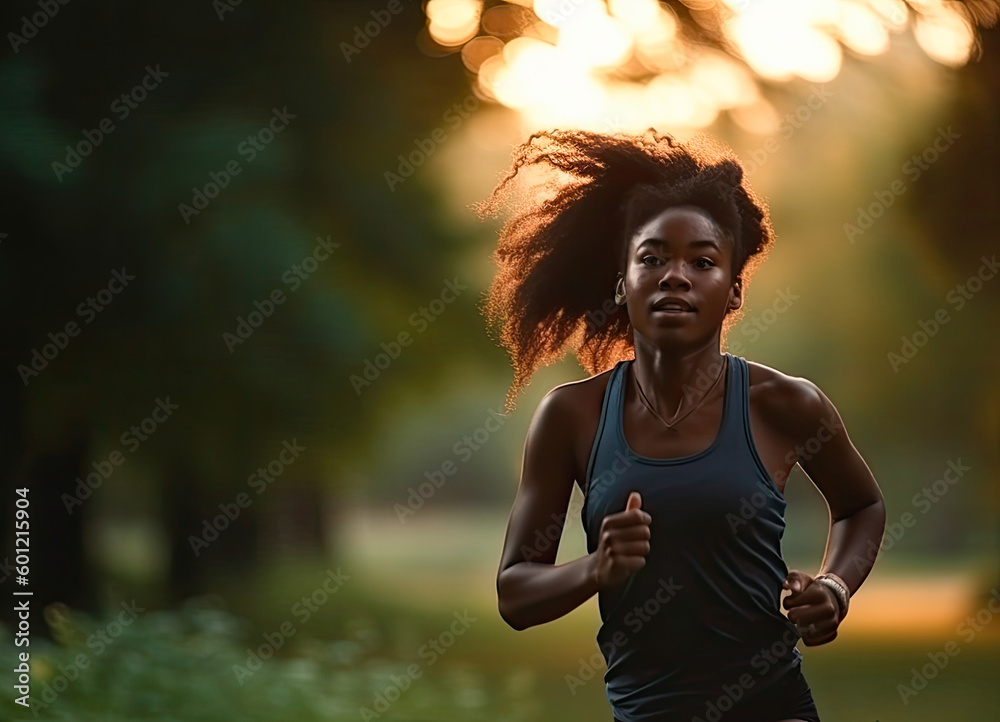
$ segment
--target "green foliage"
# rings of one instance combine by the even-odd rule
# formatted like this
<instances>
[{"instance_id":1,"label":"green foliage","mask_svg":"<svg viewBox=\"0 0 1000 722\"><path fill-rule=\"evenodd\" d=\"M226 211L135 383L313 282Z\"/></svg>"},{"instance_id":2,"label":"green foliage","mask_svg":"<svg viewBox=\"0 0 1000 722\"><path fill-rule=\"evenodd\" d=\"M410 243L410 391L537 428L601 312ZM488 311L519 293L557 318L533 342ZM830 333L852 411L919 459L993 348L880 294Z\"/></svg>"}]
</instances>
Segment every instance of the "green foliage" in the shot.
<instances>
[{"instance_id":1,"label":"green foliage","mask_svg":"<svg viewBox=\"0 0 1000 722\"><path fill-rule=\"evenodd\" d=\"M380 692L395 700L381 710L388 719L447 719L446 709L454 709L457 719L468 719L496 702L483 688L482 676L458 666L432 678L416 679L399 690L413 660L393 660L376 650L376 637L359 630L353 637L326 641L294 637L283 640L273 658L264 648L265 661L248 663L246 623L207 598L192 599L177 611L145 611L126 626L117 628L115 615L98 620L75 612L60 613L50 624L56 643L32 637L30 649L32 711L19 707L8 693L0 702L0 718L119 722L136 719L181 720L357 720L364 706L374 713L376 696ZM0 647L0 680L7 691L13 689L18 652L26 649L7 642Z\"/></svg>"}]
</instances>

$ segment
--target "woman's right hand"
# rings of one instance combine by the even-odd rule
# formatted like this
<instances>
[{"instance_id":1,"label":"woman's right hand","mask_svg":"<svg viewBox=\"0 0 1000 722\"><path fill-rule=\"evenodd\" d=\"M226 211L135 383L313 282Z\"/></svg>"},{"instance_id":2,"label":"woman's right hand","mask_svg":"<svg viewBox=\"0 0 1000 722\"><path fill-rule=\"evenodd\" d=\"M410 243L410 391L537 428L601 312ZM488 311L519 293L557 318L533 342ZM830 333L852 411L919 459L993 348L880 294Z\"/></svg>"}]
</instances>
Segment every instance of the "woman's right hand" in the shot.
<instances>
[{"instance_id":1,"label":"woman's right hand","mask_svg":"<svg viewBox=\"0 0 1000 722\"><path fill-rule=\"evenodd\" d=\"M641 510L641 495L633 490L628 497L625 511L606 515L602 521L595 563L597 583L600 589L612 587L622 583L633 573L644 567L646 562L645 558L650 550L650 526L651 516L646 512Z\"/></svg>"}]
</instances>

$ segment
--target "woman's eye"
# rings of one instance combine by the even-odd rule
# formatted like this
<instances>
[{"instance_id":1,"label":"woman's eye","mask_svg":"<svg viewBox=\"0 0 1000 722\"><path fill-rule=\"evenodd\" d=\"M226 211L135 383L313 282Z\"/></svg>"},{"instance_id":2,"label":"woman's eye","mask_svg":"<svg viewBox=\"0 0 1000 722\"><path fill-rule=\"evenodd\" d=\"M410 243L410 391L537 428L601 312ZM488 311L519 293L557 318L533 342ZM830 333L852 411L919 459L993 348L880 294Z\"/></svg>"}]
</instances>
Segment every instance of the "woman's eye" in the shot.
<instances>
[{"instance_id":1,"label":"woman's eye","mask_svg":"<svg viewBox=\"0 0 1000 722\"><path fill-rule=\"evenodd\" d=\"M642 257L641 262L645 265L656 265L654 264L660 260L657 257L649 255Z\"/></svg>"},{"instance_id":2,"label":"woman's eye","mask_svg":"<svg viewBox=\"0 0 1000 722\"><path fill-rule=\"evenodd\" d=\"M708 265L698 266L704 268L711 267L715 265L711 260L706 258L702 258L697 261L696 264L706 264Z\"/></svg>"}]
</instances>

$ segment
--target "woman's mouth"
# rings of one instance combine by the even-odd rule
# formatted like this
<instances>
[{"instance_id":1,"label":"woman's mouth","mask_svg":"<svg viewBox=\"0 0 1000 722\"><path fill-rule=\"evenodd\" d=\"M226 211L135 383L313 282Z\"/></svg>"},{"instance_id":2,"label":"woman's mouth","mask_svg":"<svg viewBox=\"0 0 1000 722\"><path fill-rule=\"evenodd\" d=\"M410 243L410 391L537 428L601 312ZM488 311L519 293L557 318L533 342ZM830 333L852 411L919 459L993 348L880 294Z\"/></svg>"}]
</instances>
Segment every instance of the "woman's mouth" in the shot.
<instances>
[{"instance_id":1,"label":"woman's mouth","mask_svg":"<svg viewBox=\"0 0 1000 722\"><path fill-rule=\"evenodd\" d=\"M693 306L685 300L678 298L662 298L652 304L652 313L659 313L667 315L678 315L695 312Z\"/></svg>"}]
</instances>

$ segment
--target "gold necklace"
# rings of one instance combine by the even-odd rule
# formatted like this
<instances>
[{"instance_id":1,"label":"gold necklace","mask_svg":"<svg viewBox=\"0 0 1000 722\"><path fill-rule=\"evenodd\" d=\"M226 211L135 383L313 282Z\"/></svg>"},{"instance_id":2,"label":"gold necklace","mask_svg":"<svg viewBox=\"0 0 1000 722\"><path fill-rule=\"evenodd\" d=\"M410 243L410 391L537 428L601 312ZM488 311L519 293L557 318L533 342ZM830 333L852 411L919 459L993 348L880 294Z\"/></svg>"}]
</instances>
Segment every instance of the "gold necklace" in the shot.
<instances>
[{"instance_id":1,"label":"gold necklace","mask_svg":"<svg viewBox=\"0 0 1000 722\"><path fill-rule=\"evenodd\" d=\"M669 423L663 419L652 406L642 390L634 370L632 375L640 395L641 402L655 417L669 429L674 426L701 406L721 380L728 367L728 354L724 358L723 368L712 385L705 393L700 401L684 413L682 416L678 417L683 399L683 394L679 402L677 410Z\"/></svg>"}]
</instances>

